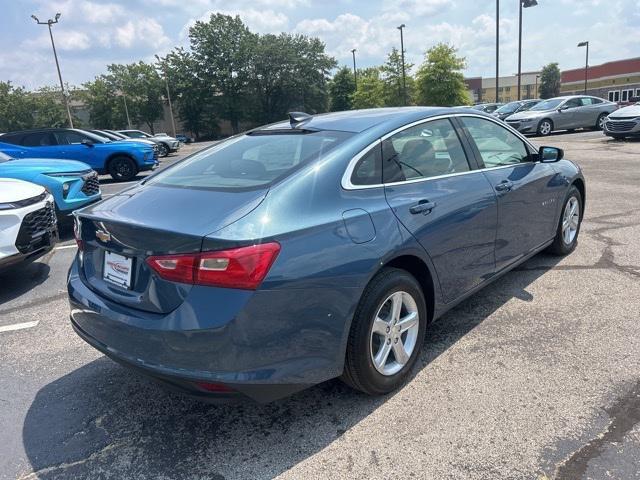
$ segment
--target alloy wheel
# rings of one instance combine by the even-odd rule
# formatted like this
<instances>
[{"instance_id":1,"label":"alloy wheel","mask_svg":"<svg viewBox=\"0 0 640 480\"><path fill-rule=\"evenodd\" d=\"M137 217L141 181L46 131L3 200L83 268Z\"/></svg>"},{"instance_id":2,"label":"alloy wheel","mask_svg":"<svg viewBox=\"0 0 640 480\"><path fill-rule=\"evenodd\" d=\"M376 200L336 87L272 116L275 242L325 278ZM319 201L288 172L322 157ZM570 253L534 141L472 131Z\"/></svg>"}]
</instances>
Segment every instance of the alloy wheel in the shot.
<instances>
[{"instance_id":1,"label":"alloy wheel","mask_svg":"<svg viewBox=\"0 0 640 480\"><path fill-rule=\"evenodd\" d=\"M606 118L607 117L603 115L599 117L598 122L598 127L600 130L604 130Z\"/></svg>"},{"instance_id":2,"label":"alloy wheel","mask_svg":"<svg viewBox=\"0 0 640 480\"><path fill-rule=\"evenodd\" d=\"M415 299L408 292L398 291L387 297L378 310L374 320L370 338L370 349L371 359L376 370L383 375L388 376L396 374L408 363L415 348L419 329L419 313Z\"/></svg>"},{"instance_id":3,"label":"alloy wheel","mask_svg":"<svg viewBox=\"0 0 640 480\"><path fill-rule=\"evenodd\" d=\"M568 201L564 209L562 225L562 235L563 241L566 245L570 245L576 237L579 224L580 214L580 209L578 200L576 197L572 196Z\"/></svg>"},{"instance_id":4,"label":"alloy wheel","mask_svg":"<svg viewBox=\"0 0 640 480\"><path fill-rule=\"evenodd\" d=\"M540 125L539 130L540 128L540 133L545 136L550 134L551 132L551 124L547 121L543 121Z\"/></svg>"}]
</instances>

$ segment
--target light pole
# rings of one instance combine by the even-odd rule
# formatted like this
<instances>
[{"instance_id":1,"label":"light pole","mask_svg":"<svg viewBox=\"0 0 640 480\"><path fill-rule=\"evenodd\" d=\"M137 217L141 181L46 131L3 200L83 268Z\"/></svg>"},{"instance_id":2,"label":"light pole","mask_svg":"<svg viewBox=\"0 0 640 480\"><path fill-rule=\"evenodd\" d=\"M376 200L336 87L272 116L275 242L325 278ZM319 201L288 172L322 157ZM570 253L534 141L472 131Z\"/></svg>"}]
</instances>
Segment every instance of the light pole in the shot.
<instances>
[{"instance_id":1,"label":"light pole","mask_svg":"<svg viewBox=\"0 0 640 480\"><path fill-rule=\"evenodd\" d=\"M518 95L517 99L521 101L521 64L522 42L522 16L523 8L527 8L536 6L538 4L537 0L518 0L519 4L519 35L518 58Z\"/></svg>"},{"instance_id":2,"label":"light pole","mask_svg":"<svg viewBox=\"0 0 640 480\"><path fill-rule=\"evenodd\" d=\"M52 25L58 23L61 13L56 13L54 20L50 19L45 22L41 22L35 15L31 15L38 25L47 25L49 30L55 61L56 66L60 84L63 101L66 107L68 118L70 128L73 128L73 123L72 116L70 110L68 97L65 93L64 86L62 78L58 60L54 40L52 33Z\"/></svg>"},{"instance_id":3,"label":"light pole","mask_svg":"<svg viewBox=\"0 0 640 480\"><path fill-rule=\"evenodd\" d=\"M589 41L584 41L586 42L581 42L576 46L581 47L586 47L586 53L585 70L584 91L585 96L587 93L588 72L589 58Z\"/></svg>"},{"instance_id":4,"label":"light pole","mask_svg":"<svg viewBox=\"0 0 640 480\"><path fill-rule=\"evenodd\" d=\"M357 76L356 61L355 52L357 51L355 48L351 50L351 51L353 58L353 63L354 81L355 89L357 92Z\"/></svg>"},{"instance_id":5,"label":"light pole","mask_svg":"<svg viewBox=\"0 0 640 480\"><path fill-rule=\"evenodd\" d=\"M535 89L534 94L537 99L539 97L538 90L538 80L540 77L540 75L538 74L536 74L535 81Z\"/></svg>"},{"instance_id":6,"label":"light pole","mask_svg":"<svg viewBox=\"0 0 640 480\"><path fill-rule=\"evenodd\" d=\"M172 125L173 137L176 137L176 133L177 135L175 120L173 112L169 86L167 77L166 64L162 63L160 58L157 54L155 56L159 63L162 69L164 78L167 95L168 104L170 112L170 116Z\"/></svg>"},{"instance_id":7,"label":"light pole","mask_svg":"<svg viewBox=\"0 0 640 480\"><path fill-rule=\"evenodd\" d=\"M127 120L128 129L132 129L132 127L129 114L126 98L126 94L122 90L122 95L124 106L126 116Z\"/></svg>"},{"instance_id":8,"label":"light pole","mask_svg":"<svg viewBox=\"0 0 640 480\"><path fill-rule=\"evenodd\" d=\"M495 102L498 103L499 76L499 1L501 0L496 0L496 57L495 90Z\"/></svg>"},{"instance_id":9,"label":"light pole","mask_svg":"<svg viewBox=\"0 0 640 480\"><path fill-rule=\"evenodd\" d=\"M400 29L401 49L402 73L403 89L403 94L404 104L406 107L407 103L406 80L405 69L404 51L403 38L403 29L405 28L405 24L402 24L396 28Z\"/></svg>"}]
</instances>

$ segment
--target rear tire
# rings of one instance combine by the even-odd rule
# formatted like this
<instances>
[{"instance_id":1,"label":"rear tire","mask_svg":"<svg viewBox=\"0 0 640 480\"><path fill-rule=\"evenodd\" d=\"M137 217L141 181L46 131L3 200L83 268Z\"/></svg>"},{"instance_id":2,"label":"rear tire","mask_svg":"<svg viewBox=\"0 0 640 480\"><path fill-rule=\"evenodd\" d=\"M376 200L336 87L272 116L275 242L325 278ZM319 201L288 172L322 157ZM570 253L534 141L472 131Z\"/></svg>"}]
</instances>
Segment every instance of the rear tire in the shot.
<instances>
[{"instance_id":1,"label":"rear tire","mask_svg":"<svg viewBox=\"0 0 640 480\"><path fill-rule=\"evenodd\" d=\"M546 136L550 135L553 131L553 122L548 119L544 119L539 122L537 129L537 134L541 136Z\"/></svg>"},{"instance_id":2,"label":"rear tire","mask_svg":"<svg viewBox=\"0 0 640 480\"><path fill-rule=\"evenodd\" d=\"M110 160L108 170L112 178L117 181L128 181L137 176L138 170L134 162L131 158L124 156L117 156Z\"/></svg>"},{"instance_id":3,"label":"rear tire","mask_svg":"<svg viewBox=\"0 0 640 480\"><path fill-rule=\"evenodd\" d=\"M596 124L594 128L596 130L600 130L600 131L604 130L605 119L607 118L608 114L604 113L603 113L601 114L600 114L597 120Z\"/></svg>"},{"instance_id":4,"label":"rear tire","mask_svg":"<svg viewBox=\"0 0 640 480\"><path fill-rule=\"evenodd\" d=\"M341 380L350 386L370 395L382 395L390 392L402 385L415 363L423 344L427 320L427 310L424 295L417 280L406 271L394 268L383 268L371 281L365 289L355 313L348 339L344 370Z\"/></svg>"},{"instance_id":5,"label":"rear tire","mask_svg":"<svg viewBox=\"0 0 640 480\"><path fill-rule=\"evenodd\" d=\"M554 240L552 244L547 249L550 253L561 256L567 255L572 252L576 248L582 220L583 212L583 201L580 191L573 185L569 190L565 198Z\"/></svg>"}]
</instances>

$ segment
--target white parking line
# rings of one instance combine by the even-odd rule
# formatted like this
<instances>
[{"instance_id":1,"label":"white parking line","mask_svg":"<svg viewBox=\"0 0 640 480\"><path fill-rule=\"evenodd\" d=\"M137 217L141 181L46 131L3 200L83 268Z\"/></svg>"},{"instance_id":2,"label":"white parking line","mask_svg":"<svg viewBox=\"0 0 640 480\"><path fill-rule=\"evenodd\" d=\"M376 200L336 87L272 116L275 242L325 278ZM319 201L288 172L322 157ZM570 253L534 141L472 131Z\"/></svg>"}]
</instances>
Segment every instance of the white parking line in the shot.
<instances>
[{"instance_id":1,"label":"white parking line","mask_svg":"<svg viewBox=\"0 0 640 480\"><path fill-rule=\"evenodd\" d=\"M77 248L77 245L75 244L71 244L69 245L63 245L55 247L54 250L68 249L71 248Z\"/></svg>"},{"instance_id":2,"label":"white parking line","mask_svg":"<svg viewBox=\"0 0 640 480\"><path fill-rule=\"evenodd\" d=\"M19 330L30 328L34 327L38 325L39 321L30 321L32 322L27 322L15 324L4 326L0 326L0 333Z\"/></svg>"}]
</instances>

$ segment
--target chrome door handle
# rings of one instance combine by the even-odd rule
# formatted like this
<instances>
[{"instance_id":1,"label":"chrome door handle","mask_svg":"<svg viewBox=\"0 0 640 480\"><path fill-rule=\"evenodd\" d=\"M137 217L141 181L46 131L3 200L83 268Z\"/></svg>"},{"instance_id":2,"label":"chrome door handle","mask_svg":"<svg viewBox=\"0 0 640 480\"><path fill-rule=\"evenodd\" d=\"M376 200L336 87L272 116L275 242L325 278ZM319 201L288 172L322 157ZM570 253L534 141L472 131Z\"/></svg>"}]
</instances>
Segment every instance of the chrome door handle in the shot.
<instances>
[{"instance_id":1,"label":"chrome door handle","mask_svg":"<svg viewBox=\"0 0 640 480\"><path fill-rule=\"evenodd\" d=\"M511 191L514 185L514 183L510 181L506 180L504 180L495 186L495 190L499 192L506 192Z\"/></svg>"},{"instance_id":2,"label":"chrome door handle","mask_svg":"<svg viewBox=\"0 0 640 480\"><path fill-rule=\"evenodd\" d=\"M410 207L410 213L415 214L423 213L425 215L431 212L436 206L436 204L427 200L423 199L418 202L417 204Z\"/></svg>"}]
</instances>

